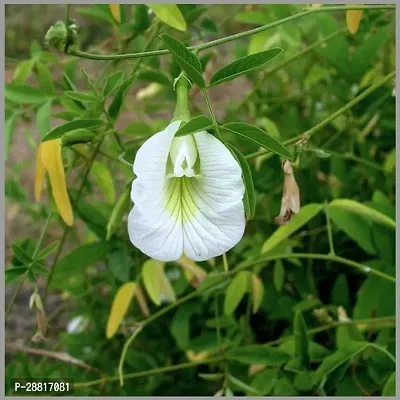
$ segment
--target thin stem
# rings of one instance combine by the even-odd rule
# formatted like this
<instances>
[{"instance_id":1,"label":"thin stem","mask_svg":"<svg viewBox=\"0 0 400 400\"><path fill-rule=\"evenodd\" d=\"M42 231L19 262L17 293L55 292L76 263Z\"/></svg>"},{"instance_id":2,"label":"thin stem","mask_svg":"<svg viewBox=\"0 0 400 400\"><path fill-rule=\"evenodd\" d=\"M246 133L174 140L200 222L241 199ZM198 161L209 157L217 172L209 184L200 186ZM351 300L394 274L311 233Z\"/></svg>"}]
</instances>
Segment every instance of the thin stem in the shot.
<instances>
[{"instance_id":1,"label":"thin stem","mask_svg":"<svg viewBox=\"0 0 400 400\"><path fill-rule=\"evenodd\" d=\"M396 366L396 360L394 356L386 349L380 346L375 344L376 343L369 343L369 346L378 350L382 352L388 356L393 362Z\"/></svg>"},{"instance_id":2,"label":"thin stem","mask_svg":"<svg viewBox=\"0 0 400 400\"><path fill-rule=\"evenodd\" d=\"M229 271L229 265L228 260L226 254L227 253L223 253L222 257L223 259L224 271L227 272Z\"/></svg>"},{"instance_id":3,"label":"thin stem","mask_svg":"<svg viewBox=\"0 0 400 400\"><path fill-rule=\"evenodd\" d=\"M226 358L222 356L214 358L196 361L188 363L184 363L165 367L157 368L151 370L132 373L124 375L124 378L127 379L137 378L170 372L195 367L199 365L206 364L211 364L218 363L224 360ZM107 382L117 381L120 380L120 376L115 376L86 382L79 382L74 384L74 388L81 387L86 387Z\"/></svg>"},{"instance_id":4,"label":"thin stem","mask_svg":"<svg viewBox=\"0 0 400 400\"><path fill-rule=\"evenodd\" d=\"M221 133L220 135L218 124L215 117L207 91L207 89L203 89L202 91L211 117L217 134L218 138L221 139Z\"/></svg>"},{"instance_id":5,"label":"thin stem","mask_svg":"<svg viewBox=\"0 0 400 400\"><path fill-rule=\"evenodd\" d=\"M269 70L265 71L255 84L252 89L245 97L236 109L232 113L233 116L236 116L242 108L265 82L265 77L274 73L280 70L289 64L295 61L299 58L306 54L307 54L323 44L324 44L336 37L346 32L348 28L343 28L333 33L318 41L289 57L285 60L279 63L273 68Z\"/></svg>"},{"instance_id":6,"label":"thin stem","mask_svg":"<svg viewBox=\"0 0 400 400\"><path fill-rule=\"evenodd\" d=\"M53 214L54 213L50 212L49 213L44 224L39 238L32 256L32 261L29 266L30 267L35 260L44 239L45 234L49 226ZM25 281L27 275L27 271L23 275L21 280L10 301L7 307L5 314L5 318L6 320L15 302L17 297L21 290Z\"/></svg>"},{"instance_id":7,"label":"thin stem","mask_svg":"<svg viewBox=\"0 0 400 400\"><path fill-rule=\"evenodd\" d=\"M334 244L333 239L331 223L329 215L328 203L329 202L325 201L324 210L326 217L327 231L329 244L329 248L330 250L329 255L335 256Z\"/></svg>"},{"instance_id":8,"label":"thin stem","mask_svg":"<svg viewBox=\"0 0 400 400\"><path fill-rule=\"evenodd\" d=\"M139 326L133 333L130 337L126 342L123 349L120 359L118 370L119 374L120 386L124 386L123 364L126 356L127 351L129 347L132 342L142 330L144 326Z\"/></svg>"},{"instance_id":9,"label":"thin stem","mask_svg":"<svg viewBox=\"0 0 400 400\"><path fill-rule=\"evenodd\" d=\"M314 9L310 9L282 19L266 25L243 32L212 41L200 45L188 47L191 50L196 50L201 51L213 47L249 36L262 32L301 17L315 13L352 10L386 9L395 9L395 6L391 5L374 5L370 6L366 5L348 5L344 6L323 7ZM75 49L69 49L68 54L73 56L97 60L111 60L134 59L169 54L169 50L160 50L137 53L127 54L101 55L88 53Z\"/></svg>"},{"instance_id":10,"label":"thin stem","mask_svg":"<svg viewBox=\"0 0 400 400\"><path fill-rule=\"evenodd\" d=\"M219 363L226 360L224 356L220 356L214 358L196 361L188 363L184 363L172 366L157 368L145 371L142 371L124 375L124 379L130 379L137 378L170 372L195 367L202 364L210 364ZM379 325L385 325L395 326L396 317L392 316L387 317L345 321L346 322L338 321L319 327L307 330L307 335L310 335L335 328L340 326L355 325L360 324L373 327ZM74 388L83 387L87 387L114 381L120 380L120 376L113 376L86 382L79 382L74 384ZM293 335L289 336L286 336L276 340L264 343L265 346L277 345L293 339Z\"/></svg>"},{"instance_id":11,"label":"thin stem","mask_svg":"<svg viewBox=\"0 0 400 400\"><path fill-rule=\"evenodd\" d=\"M351 101L331 115L309 130L293 138L282 143L285 145L289 145L295 143L301 139L306 139L308 140L330 123L338 117L356 105L373 92L377 89L385 84L389 81L393 79L396 73L394 70L393 72L389 74L373 85L371 86L362 93L356 97ZM267 153L269 151L262 148L262 150L246 155L245 158L248 159L254 158ZM274 152L270 154L273 156Z\"/></svg>"},{"instance_id":12,"label":"thin stem","mask_svg":"<svg viewBox=\"0 0 400 400\"><path fill-rule=\"evenodd\" d=\"M65 21L65 25L67 28L68 29L70 17L70 12L71 6L70 4L66 4L66 12Z\"/></svg>"}]
</instances>

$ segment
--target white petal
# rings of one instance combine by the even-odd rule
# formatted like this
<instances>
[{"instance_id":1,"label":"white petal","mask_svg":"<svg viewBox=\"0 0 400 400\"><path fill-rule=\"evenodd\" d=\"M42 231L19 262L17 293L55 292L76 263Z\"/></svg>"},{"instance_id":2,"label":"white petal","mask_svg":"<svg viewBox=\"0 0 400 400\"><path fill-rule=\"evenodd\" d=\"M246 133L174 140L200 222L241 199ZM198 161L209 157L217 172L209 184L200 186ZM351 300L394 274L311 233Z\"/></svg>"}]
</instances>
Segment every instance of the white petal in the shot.
<instances>
[{"instance_id":1,"label":"white petal","mask_svg":"<svg viewBox=\"0 0 400 400\"><path fill-rule=\"evenodd\" d=\"M183 243L182 226L180 222L180 214L173 207L179 192L173 190L176 183L166 179L167 163L172 140L180 124L180 120L170 124L165 130L154 135L145 142L136 154L133 170L137 177L132 184L131 196L134 206L128 217L128 231L131 242L144 253L150 257L160 261L171 261L180 258L183 253ZM168 201L167 195L171 196Z\"/></svg>"},{"instance_id":2,"label":"white petal","mask_svg":"<svg viewBox=\"0 0 400 400\"><path fill-rule=\"evenodd\" d=\"M184 193L182 205L184 252L191 259L197 261L203 261L220 255L228 251L238 243L243 235L245 227L245 220L243 198L245 189L242 179L242 172L240 166L230 152L219 140L209 133L203 131L194 134L200 159L200 172L199 177L184 180Z\"/></svg>"}]
</instances>

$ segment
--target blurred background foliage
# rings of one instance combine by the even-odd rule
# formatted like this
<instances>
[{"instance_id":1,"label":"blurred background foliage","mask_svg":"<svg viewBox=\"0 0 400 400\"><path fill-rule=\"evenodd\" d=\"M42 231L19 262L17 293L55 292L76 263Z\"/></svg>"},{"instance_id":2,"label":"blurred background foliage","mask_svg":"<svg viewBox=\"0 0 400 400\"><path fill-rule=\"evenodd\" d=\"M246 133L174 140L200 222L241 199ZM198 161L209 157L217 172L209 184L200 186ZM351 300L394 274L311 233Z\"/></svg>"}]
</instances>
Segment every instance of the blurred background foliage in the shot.
<instances>
[{"instance_id":1,"label":"blurred background foliage","mask_svg":"<svg viewBox=\"0 0 400 400\"><path fill-rule=\"evenodd\" d=\"M206 275L223 274L222 259L194 264L187 260L154 268L153 280L164 283L154 292L142 277L147 257L130 244L126 230L127 202L111 238L108 225L114 207L133 178L131 167L136 150L147 138L167 125L174 109L175 93L171 84L180 71L170 56L108 62L68 56L46 48L43 39L50 25L65 18L65 5L6 5L6 255L6 304L11 306L6 319L6 392L11 393L10 377L68 379L85 384L75 388L75 395L211 395L217 393L245 395L394 395L395 313L395 284L382 276L395 276L395 233L386 222L395 220L395 112L394 79L386 83L320 129L304 147L294 172L301 194L301 205L310 208L287 232L274 222L281 205L283 177L279 158L271 153L248 158L255 186L257 207L255 218L248 223L242 241L226 255L230 270L261 255L289 255L259 263L252 269L256 282L246 288L246 274L214 287L161 315L137 336L125 354L124 374L155 369L154 373L126 380L120 388L117 375L122 349L138 322L195 290ZM349 33L345 11L313 13L252 36L200 52L207 81L219 68L238 58L277 46L285 51L268 66L209 90L212 106L219 122L243 121L255 124L282 142L308 131L395 70L395 10L365 9L356 33ZM301 5L177 5L187 25L183 31L159 19L143 5L120 5L118 16L108 5L72 5L70 14L78 27L79 49L96 54L135 53L164 47L157 35L165 31L188 45L198 44L278 21L302 11ZM35 158L41 138L52 128L78 118L105 118L101 104L81 96L65 95L66 91L90 93L90 83L102 91L108 78L115 73L115 89L107 96L106 107L121 95L112 125L126 149L123 159L113 135L107 135L86 179L82 179L98 144L94 143L63 146L63 159L70 199L82 192L74 210L74 224L67 235L50 195L40 202L34 202ZM136 289L125 318L110 339L105 336L114 295L127 282L136 282ZM356 267L330 259L290 258L290 253L333 254L356 262ZM201 92L194 85L191 92L192 115L208 114ZM247 155L259 151L259 147L235 137L224 137ZM324 206L338 198L354 200L357 209ZM120 89L134 69L139 75L124 97ZM174 372L175 364L194 363ZM112 375L113 380L89 383ZM359 210L362 205L367 206L367 215ZM362 322L343 325L348 319ZM47 289L49 270L53 280Z\"/></svg>"}]
</instances>

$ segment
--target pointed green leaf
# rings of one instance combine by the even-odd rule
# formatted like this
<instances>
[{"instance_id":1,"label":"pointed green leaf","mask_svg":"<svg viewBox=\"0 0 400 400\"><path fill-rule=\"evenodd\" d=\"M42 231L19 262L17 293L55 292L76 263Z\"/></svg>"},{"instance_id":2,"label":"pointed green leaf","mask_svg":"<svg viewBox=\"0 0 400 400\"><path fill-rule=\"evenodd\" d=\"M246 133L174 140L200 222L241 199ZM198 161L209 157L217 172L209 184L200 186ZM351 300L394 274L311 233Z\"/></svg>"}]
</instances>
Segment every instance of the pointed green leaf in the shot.
<instances>
[{"instance_id":1,"label":"pointed green leaf","mask_svg":"<svg viewBox=\"0 0 400 400\"><path fill-rule=\"evenodd\" d=\"M81 92L75 91L68 91L64 92L67 96L75 100L82 102L94 102L98 101L97 97L95 95L88 93Z\"/></svg>"},{"instance_id":2,"label":"pointed green leaf","mask_svg":"<svg viewBox=\"0 0 400 400\"><path fill-rule=\"evenodd\" d=\"M104 195L108 203L115 203L115 196L114 180L112 175L108 167L103 163L96 161L94 161L92 166L91 173L93 177L96 184L101 191Z\"/></svg>"},{"instance_id":3,"label":"pointed green leaf","mask_svg":"<svg viewBox=\"0 0 400 400\"><path fill-rule=\"evenodd\" d=\"M253 180L250 168L245 158L238 149L228 143L228 146L231 151L241 167L242 171L242 178L245 185L245 193L244 202L246 217L249 221L254 217L256 208L256 199Z\"/></svg>"},{"instance_id":4,"label":"pointed green leaf","mask_svg":"<svg viewBox=\"0 0 400 400\"><path fill-rule=\"evenodd\" d=\"M293 156L291 152L283 145L279 141L268 134L268 133L257 127L246 123L236 122L232 122L223 125L222 128L226 129L230 132L252 141L258 144L264 148L272 152L282 156L289 159L289 160L293 160Z\"/></svg>"},{"instance_id":5,"label":"pointed green leaf","mask_svg":"<svg viewBox=\"0 0 400 400\"><path fill-rule=\"evenodd\" d=\"M36 122L37 128L41 137L44 137L51 129L51 120L52 102L50 101L46 101L38 110L36 116Z\"/></svg>"},{"instance_id":6,"label":"pointed green leaf","mask_svg":"<svg viewBox=\"0 0 400 400\"><path fill-rule=\"evenodd\" d=\"M103 92L103 97L105 98L117 88L120 84L123 79L124 75L124 72L116 72L109 76L104 87Z\"/></svg>"},{"instance_id":7,"label":"pointed green leaf","mask_svg":"<svg viewBox=\"0 0 400 400\"><path fill-rule=\"evenodd\" d=\"M396 395L396 374L397 373L393 372L387 381L384 387L382 392L382 396L391 396L395 397Z\"/></svg>"},{"instance_id":8,"label":"pointed green leaf","mask_svg":"<svg viewBox=\"0 0 400 400\"><path fill-rule=\"evenodd\" d=\"M264 396L269 395L273 389L277 381L278 377L278 369L266 369L256 375L251 384L252 389L253 388Z\"/></svg>"},{"instance_id":9,"label":"pointed green leaf","mask_svg":"<svg viewBox=\"0 0 400 400\"><path fill-rule=\"evenodd\" d=\"M27 85L20 85L11 83L13 84L5 84L5 97L6 99L19 104L31 104L40 103L48 99L48 96L39 88Z\"/></svg>"},{"instance_id":10,"label":"pointed green leaf","mask_svg":"<svg viewBox=\"0 0 400 400\"><path fill-rule=\"evenodd\" d=\"M147 4L147 5L161 21L178 30L182 31L186 31L187 28L185 20L177 5L173 4Z\"/></svg>"},{"instance_id":11,"label":"pointed green leaf","mask_svg":"<svg viewBox=\"0 0 400 400\"><path fill-rule=\"evenodd\" d=\"M250 278L249 272L245 271L241 271L232 280L227 290L224 303L224 311L226 316L230 316L235 310L239 304L248 289L249 283L249 276Z\"/></svg>"},{"instance_id":12,"label":"pointed green leaf","mask_svg":"<svg viewBox=\"0 0 400 400\"><path fill-rule=\"evenodd\" d=\"M13 83L18 84L24 84L29 75L30 75L34 65L35 61L31 59L29 60L25 60L21 61L16 68L12 79Z\"/></svg>"},{"instance_id":13,"label":"pointed green leaf","mask_svg":"<svg viewBox=\"0 0 400 400\"><path fill-rule=\"evenodd\" d=\"M282 48L273 48L266 51L261 52L249 55L241 58L223 67L212 76L209 86L214 86L233 79L250 71L265 65L267 63L276 57L282 52Z\"/></svg>"},{"instance_id":14,"label":"pointed green leaf","mask_svg":"<svg viewBox=\"0 0 400 400\"><path fill-rule=\"evenodd\" d=\"M5 139L5 160L7 161L9 151L9 147L11 142L11 138L16 125L17 115L18 114L14 113L6 120L5 125L5 134L4 132Z\"/></svg>"},{"instance_id":15,"label":"pointed green leaf","mask_svg":"<svg viewBox=\"0 0 400 400\"><path fill-rule=\"evenodd\" d=\"M183 136L185 135L212 128L214 125L212 121L208 118L205 116L201 115L193 118L191 120L184 124L182 124L180 128L175 135L175 137Z\"/></svg>"},{"instance_id":16,"label":"pointed green leaf","mask_svg":"<svg viewBox=\"0 0 400 400\"><path fill-rule=\"evenodd\" d=\"M136 78L137 77L133 76L124 81L124 83L120 86L111 103L108 109L108 115L109 115L111 119L116 120L120 112L121 107L126 95L131 87Z\"/></svg>"},{"instance_id":17,"label":"pointed green leaf","mask_svg":"<svg viewBox=\"0 0 400 400\"><path fill-rule=\"evenodd\" d=\"M232 375L228 374L228 380L234 385L240 389L245 392L250 392L253 394L257 395L261 395L262 394L255 389L243 382L237 378L233 377Z\"/></svg>"},{"instance_id":18,"label":"pointed green leaf","mask_svg":"<svg viewBox=\"0 0 400 400\"><path fill-rule=\"evenodd\" d=\"M294 215L292 219L289 224L280 226L264 243L262 247L261 253L265 253L269 251L273 248L278 244L284 240L297 230L303 226L323 209L323 205L321 204L311 203L301 208L298 214Z\"/></svg>"},{"instance_id":19,"label":"pointed green leaf","mask_svg":"<svg viewBox=\"0 0 400 400\"><path fill-rule=\"evenodd\" d=\"M43 260L56 250L60 243L60 241L55 241L47 246L39 252L35 258L35 259L39 260Z\"/></svg>"},{"instance_id":20,"label":"pointed green leaf","mask_svg":"<svg viewBox=\"0 0 400 400\"><path fill-rule=\"evenodd\" d=\"M294 327L295 349L295 356L299 357L302 367L308 369L310 365L309 347L308 344L307 328L303 317L301 312L297 311L294 317Z\"/></svg>"},{"instance_id":21,"label":"pointed green leaf","mask_svg":"<svg viewBox=\"0 0 400 400\"><path fill-rule=\"evenodd\" d=\"M104 121L96 119L82 119L80 120L76 120L68 122L53 129L44 136L42 140L43 142L60 138L66 133L80 128L93 129L98 127L105 123Z\"/></svg>"},{"instance_id":22,"label":"pointed green leaf","mask_svg":"<svg viewBox=\"0 0 400 400\"><path fill-rule=\"evenodd\" d=\"M273 347L265 345L250 345L248 346L239 347L229 350L226 355L228 359L238 361L245 364L262 364L268 366L278 366L283 364L287 362L291 359L291 355L280 349Z\"/></svg>"},{"instance_id":23,"label":"pointed green leaf","mask_svg":"<svg viewBox=\"0 0 400 400\"><path fill-rule=\"evenodd\" d=\"M36 68L37 78L39 82L41 88L43 92L49 95L54 95L56 91L54 84L55 79L54 78L47 64L42 63L38 62L35 67Z\"/></svg>"},{"instance_id":24,"label":"pointed green leaf","mask_svg":"<svg viewBox=\"0 0 400 400\"><path fill-rule=\"evenodd\" d=\"M168 77L163 74L159 71L151 70L152 69L148 69L142 71L138 73L137 79L140 80L147 81L153 83L158 83L162 85L170 86L173 84L172 83Z\"/></svg>"},{"instance_id":25,"label":"pointed green leaf","mask_svg":"<svg viewBox=\"0 0 400 400\"><path fill-rule=\"evenodd\" d=\"M187 48L183 43L169 35L165 34L160 35L160 36L178 64L187 74L189 78L193 80L200 88L205 88L205 83L202 74L202 68L201 64L199 60L194 53Z\"/></svg>"},{"instance_id":26,"label":"pointed green leaf","mask_svg":"<svg viewBox=\"0 0 400 400\"><path fill-rule=\"evenodd\" d=\"M329 208L337 208L352 212L357 214L367 219L383 225L393 229L397 228L394 220L382 213L374 209L356 201L349 199L336 199L329 204Z\"/></svg>"}]
</instances>

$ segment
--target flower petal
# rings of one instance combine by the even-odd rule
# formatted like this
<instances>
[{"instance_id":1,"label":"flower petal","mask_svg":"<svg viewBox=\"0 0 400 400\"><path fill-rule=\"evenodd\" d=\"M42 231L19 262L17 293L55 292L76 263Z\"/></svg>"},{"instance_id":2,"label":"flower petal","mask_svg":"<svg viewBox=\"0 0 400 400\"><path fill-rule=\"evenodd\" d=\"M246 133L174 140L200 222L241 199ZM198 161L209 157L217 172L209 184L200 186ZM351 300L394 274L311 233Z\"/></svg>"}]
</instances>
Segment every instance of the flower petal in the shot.
<instances>
[{"instance_id":1,"label":"flower petal","mask_svg":"<svg viewBox=\"0 0 400 400\"><path fill-rule=\"evenodd\" d=\"M183 197L191 200L182 202L182 208L184 239L184 253L194 261L203 261L221 255L229 250L239 242L243 235L245 227L245 220L243 200L245 189L242 179L242 172L240 166L230 152L219 140L209 133L203 131L194 134L199 155L200 165L200 172L199 177L184 180L187 195Z\"/></svg>"},{"instance_id":2,"label":"flower petal","mask_svg":"<svg viewBox=\"0 0 400 400\"><path fill-rule=\"evenodd\" d=\"M41 150L42 162L49 175L53 197L57 208L62 218L67 225L72 226L73 222L73 216L71 204L67 190L64 170L61 152L61 139L56 139L42 143Z\"/></svg>"},{"instance_id":3,"label":"flower petal","mask_svg":"<svg viewBox=\"0 0 400 400\"><path fill-rule=\"evenodd\" d=\"M180 214L171 209L172 212L168 211L169 207L174 205L180 193L176 190L177 182L171 179L166 180L167 166L171 144L175 134L179 127L181 121L175 121L164 130L154 135L145 142L137 152L133 168L134 172L137 177L132 184L131 198L135 205L129 215L128 220L128 231L131 242L144 253L155 260L164 261L172 261L180 258L183 253L183 235ZM172 198L172 202L168 201L167 194Z\"/></svg>"},{"instance_id":4,"label":"flower petal","mask_svg":"<svg viewBox=\"0 0 400 400\"><path fill-rule=\"evenodd\" d=\"M41 152L42 152L42 143L40 143L37 150L36 161L35 183L34 184L34 193L35 201L38 202L40 201L41 194L45 175L45 171L44 164L43 164Z\"/></svg>"}]
</instances>

